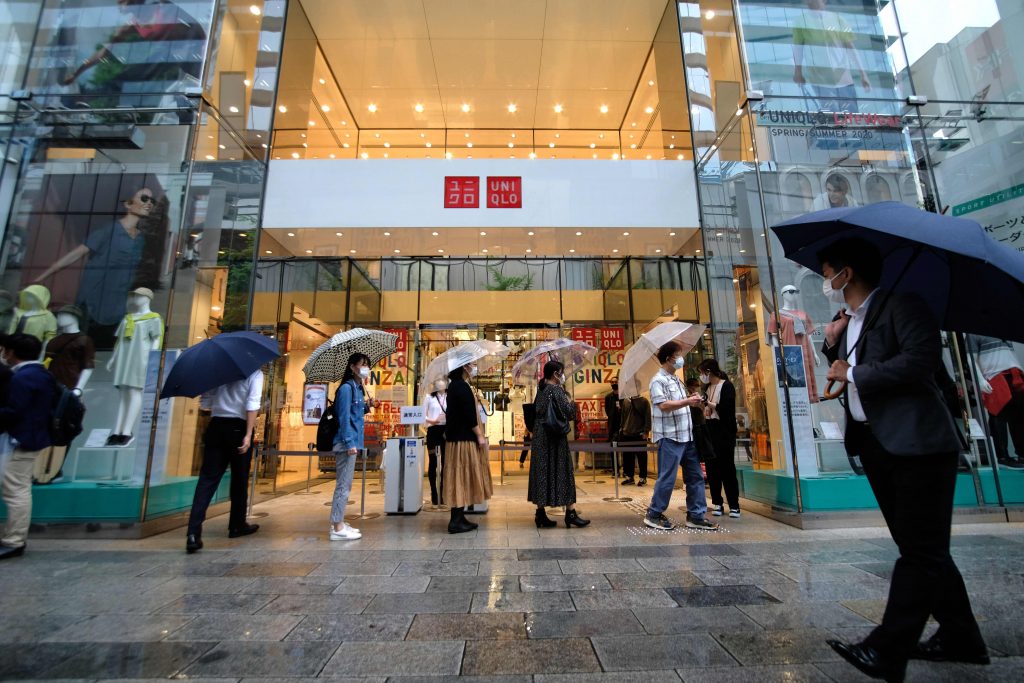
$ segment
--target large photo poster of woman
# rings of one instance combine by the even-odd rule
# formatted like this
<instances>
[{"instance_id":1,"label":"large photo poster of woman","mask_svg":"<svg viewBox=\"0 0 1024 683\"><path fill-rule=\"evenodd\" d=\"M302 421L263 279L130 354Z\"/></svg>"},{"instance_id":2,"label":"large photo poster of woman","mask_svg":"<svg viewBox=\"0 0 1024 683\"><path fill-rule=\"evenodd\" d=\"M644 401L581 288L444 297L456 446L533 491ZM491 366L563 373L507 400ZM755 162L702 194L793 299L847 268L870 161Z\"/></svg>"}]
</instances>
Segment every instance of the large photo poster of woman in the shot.
<instances>
[{"instance_id":1,"label":"large photo poster of woman","mask_svg":"<svg viewBox=\"0 0 1024 683\"><path fill-rule=\"evenodd\" d=\"M69 108L103 108L133 106L173 106L178 99L172 96L200 84L214 10L215 0L47 0L30 66L28 84L33 91L60 95L63 104Z\"/></svg>"}]
</instances>

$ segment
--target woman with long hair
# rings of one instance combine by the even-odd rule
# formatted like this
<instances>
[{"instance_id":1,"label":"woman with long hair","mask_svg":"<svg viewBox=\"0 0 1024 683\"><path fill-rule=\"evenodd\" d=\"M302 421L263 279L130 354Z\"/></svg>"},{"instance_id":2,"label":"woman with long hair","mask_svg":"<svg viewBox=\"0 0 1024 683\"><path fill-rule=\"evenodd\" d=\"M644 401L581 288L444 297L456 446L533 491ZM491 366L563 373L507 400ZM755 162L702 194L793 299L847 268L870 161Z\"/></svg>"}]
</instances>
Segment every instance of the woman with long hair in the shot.
<instances>
[{"instance_id":1,"label":"woman with long hair","mask_svg":"<svg viewBox=\"0 0 1024 683\"><path fill-rule=\"evenodd\" d=\"M735 388L714 358L707 358L699 364L700 381L707 387L706 392L705 419L715 454L714 458L705 463L712 502L712 515L720 516L724 513L722 488L729 506L729 517L740 518L739 491L734 455L737 437L736 406L736 395Z\"/></svg>"},{"instance_id":2,"label":"woman with long hair","mask_svg":"<svg viewBox=\"0 0 1024 683\"><path fill-rule=\"evenodd\" d=\"M536 505L535 522L538 528L555 527L557 523L547 517L545 507L566 506L565 527L586 527L591 521L581 518L575 508L576 492L574 477L574 464L570 454L567 434L553 428L544 422L550 405L567 421L575 420L575 405L563 387L565 381L564 366L560 361L548 361L543 368L543 381L538 389L535 404L536 417L532 442L532 458L529 473L528 500Z\"/></svg>"},{"instance_id":3,"label":"woman with long hair","mask_svg":"<svg viewBox=\"0 0 1024 683\"><path fill-rule=\"evenodd\" d=\"M493 491L483 428L480 424L477 399L467 380L477 374L476 363L471 363L450 372L448 378L445 438L446 444L445 461L442 473L442 489L447 503L450 507L450 520L447 531L452 534L462 533L476 529L478 525L467 520L464 511L466 506L482 503L491 497Z\"/></svg>"},{"instance_id":4,"label":"woman with long hair","mask_svg":"<svg viewBox=\"0 0 1024 683\"><path fill-rule=\"evenodd\" d=\"M336 485L333 496L330 519L330 540L355 540L361 538L361 532L345 522L344 513L351 490L356 460L359 453L364 447L364 415L369 410L363 385L370 372L370 358L363 353L353 353L350 357L340 385L335 396L334 406L338 427L334 440L334 452L336 467Z\"/></svg>"}]
</instances>

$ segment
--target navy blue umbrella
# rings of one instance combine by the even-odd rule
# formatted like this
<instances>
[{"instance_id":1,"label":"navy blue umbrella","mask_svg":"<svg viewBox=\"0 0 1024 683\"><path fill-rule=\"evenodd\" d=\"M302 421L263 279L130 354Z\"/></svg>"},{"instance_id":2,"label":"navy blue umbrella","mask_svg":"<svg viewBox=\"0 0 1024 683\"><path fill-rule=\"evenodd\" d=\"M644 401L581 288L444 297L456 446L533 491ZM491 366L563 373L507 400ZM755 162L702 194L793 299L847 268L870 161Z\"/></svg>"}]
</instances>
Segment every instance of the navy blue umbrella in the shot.
<instances>
[{"instance_id":1,"label":"navy blue umbrella","mask_svg":"<svg viewBox=\"0 0 1024 683\"><path fill-rule=\"evenodd\" d=\"M788 258L820 274L817 252L838 239L857 236L873 243L881 250L884 260L881 288L917 294L925 300L943 329L1024 342L1024 255L992 239L977 222L923 211L898 202L883 202L861 207L850 207L817 211L772 226Z\"/></svg>"},{"instance_id":2,"label":"navy blue umbrella","mask_svg":"<svg viewBox=\"0 0 1024 683\"><path fill-rule=\"evenodd\" d=\"M216 387L246 378L264 364L279 357L278 342L274 339L249 331L222 333L205 340L185 350L175 362L168 375L160 395L161 399L179 396L194 397Z\"/></svg>"}]
</instances>

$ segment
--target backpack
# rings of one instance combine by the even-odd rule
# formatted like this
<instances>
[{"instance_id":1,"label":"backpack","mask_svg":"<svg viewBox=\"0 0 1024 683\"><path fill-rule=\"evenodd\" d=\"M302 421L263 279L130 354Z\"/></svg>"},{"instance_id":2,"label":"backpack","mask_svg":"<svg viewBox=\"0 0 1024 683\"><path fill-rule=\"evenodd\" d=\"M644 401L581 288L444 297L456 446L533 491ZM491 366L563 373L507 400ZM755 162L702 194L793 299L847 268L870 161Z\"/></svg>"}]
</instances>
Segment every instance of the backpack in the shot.
<instances>
[{"instance_id":1,"label":"backpack","mask_svg":"<svg viewBox=\"0 0 1024 683\"><path fill-rule=\"evenodd\" d=\"M318 424L316 439L316 447L318 452L332 452L334 447L334 439L339 429L339 425L334 407L334 403L328 399L325 410Z\"/></svg>"},{"instance_id":2,"label":"backpack","mask_svg":"<svg viewBox=\"0 0 1024 683\"><path fill-rule=\"evenodd\" d=\"M66 447L83 431L83 425L86 409L80 398L73 390L65 387L54 379L55 393L49 430L52 445Z\"/></svg>"}]
</instances>

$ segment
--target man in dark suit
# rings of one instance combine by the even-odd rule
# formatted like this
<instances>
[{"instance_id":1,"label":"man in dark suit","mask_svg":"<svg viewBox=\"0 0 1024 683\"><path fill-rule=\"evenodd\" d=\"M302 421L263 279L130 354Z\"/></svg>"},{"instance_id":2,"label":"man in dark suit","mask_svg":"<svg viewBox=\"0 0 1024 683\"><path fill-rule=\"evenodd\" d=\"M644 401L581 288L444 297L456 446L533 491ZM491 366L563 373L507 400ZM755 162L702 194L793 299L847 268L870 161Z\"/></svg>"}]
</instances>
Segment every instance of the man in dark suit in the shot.
<instances>
[{"instance_id":1,"label":"man in dark suit","mask_svg":"<svg viewBox=\"0 0 1024 683\"><path fill-rule=\"evenodd\" d=\"M908 658L988 664L989 658L962 579L949 551L954 488L960 444L953 419L934 380L942 359L939 329L924 301L917 296L879 290L883 262L878 249L864 239L846 238L835 242L817 254L825 280L824 292L832 301L849 307L826 327L823 352L832 364L826 378L846 382L846 448L849 455L859 455L869 482L900 555L893 572L888 602L881 624L861 643L828 642L840 655L867 675L889 681L903 681ZM926 642L918 642L930 614L939 622L939 630Z\"/></svg>"},{"instance_id":2,"label":"man in dark suit","mask_svg":"<svg viewBox=\"0 0 1024 683\"><path fill-rule=\"evenodd\" d=\"M13 451L3 476L2 492L7 511L7 523L0 545L0 560L21 556L25 552L27 534L30 526L32 505L32 477L37 457L52 445L49 429L56 391L56 381L38 360L42 352L42 343L35 337L24 333L0 337L0 360L13 370L7 390L7 398L0 407L0 431L6 432L11 438Z\"/></svg>"}]
</instances>

